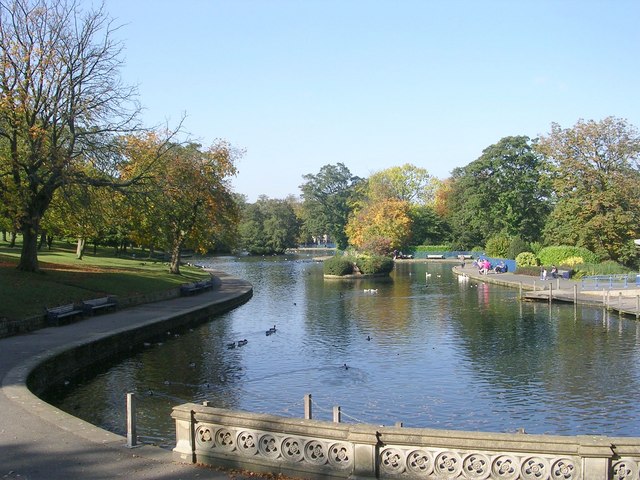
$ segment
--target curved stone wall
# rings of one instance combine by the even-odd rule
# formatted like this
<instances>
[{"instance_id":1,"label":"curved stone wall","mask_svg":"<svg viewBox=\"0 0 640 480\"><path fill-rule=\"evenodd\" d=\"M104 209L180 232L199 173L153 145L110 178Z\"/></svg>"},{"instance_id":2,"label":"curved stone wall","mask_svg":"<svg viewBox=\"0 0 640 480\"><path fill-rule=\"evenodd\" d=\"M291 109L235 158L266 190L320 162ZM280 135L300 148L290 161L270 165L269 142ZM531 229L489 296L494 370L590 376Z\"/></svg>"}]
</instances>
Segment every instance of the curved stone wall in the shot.
<instances>
[{"instance_id":1,"label":"curved stone wall","mask_svg":"<svg viewBox=\"0 0 640 480\"><path fill-rule=\"evenodd\" d=\"M357 477L399 479L440 479L473 480L486 479L517 480L637 480L640 470L640 439L587 436L558 436L469 432L336 423L288 418L227 410L189 403L175 407L171 416L176 420L176 447L173 454L177 460L308 478L341 478Z\"/></svg>"}]
</instances>

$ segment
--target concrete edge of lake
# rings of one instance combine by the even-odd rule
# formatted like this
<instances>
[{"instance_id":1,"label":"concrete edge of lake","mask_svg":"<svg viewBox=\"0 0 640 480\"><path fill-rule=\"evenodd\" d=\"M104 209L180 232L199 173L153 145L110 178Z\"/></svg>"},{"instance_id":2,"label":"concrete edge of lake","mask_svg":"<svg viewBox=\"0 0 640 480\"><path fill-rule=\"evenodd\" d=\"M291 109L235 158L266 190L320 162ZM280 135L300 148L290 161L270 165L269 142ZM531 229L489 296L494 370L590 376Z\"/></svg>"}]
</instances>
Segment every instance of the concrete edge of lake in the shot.
<instances>
[{"instance_id":1,"label":"concrete edge of lake","mask_svg":"<svg viewBox=\"0 0 640 480\"><path fill-rule=\"evenodd\" d=\"M133 471L135 479L179 478L188 479L203 478L202 469L175 462L170 451L152 445L131 449L126 447L126 438L98 427L64 412L40 399L37 395L49 386L62 383L80 371L114 356L125 354L148 339L166 337L168 332L201 323L212 316L232 309L248 301L253 293L252 284L220 272L214 272L221 281L217 288L197 295L144 304L92 317L70 325L46 328L27 334L0 339L0 373L2 380L0 431L0 464L5 478L46 478L50 479L131 477ZM207 478L228 478L228 473L207 469Z\"/></svg>"}]
</instances>

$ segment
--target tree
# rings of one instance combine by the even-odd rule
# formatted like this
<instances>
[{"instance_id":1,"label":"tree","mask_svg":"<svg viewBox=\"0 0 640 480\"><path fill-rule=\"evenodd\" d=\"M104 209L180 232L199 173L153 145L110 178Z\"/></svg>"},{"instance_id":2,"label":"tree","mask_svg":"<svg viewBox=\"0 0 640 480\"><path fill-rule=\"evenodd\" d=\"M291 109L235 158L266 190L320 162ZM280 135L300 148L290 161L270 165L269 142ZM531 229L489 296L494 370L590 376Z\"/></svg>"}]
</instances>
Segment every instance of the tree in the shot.
<instances>
[{"instance_id":1,"label":"tree","mask_svg":"<svg viewBox=\"0 0 640 480\"><path fill-rule=\"evenodd\" d=\"M635 256L632 240L640 236L640 172L639 168L640 152L640 137L637 130L625 120L612 117L608 117L598 122L580 120L571 128L563 129L557 124L552 124L551 133L541 137L536 149L547 158L553 168L553 189L558 199L544 232L547 243L570 244L587 248L603 259L611 259L628 263L632 262Z\"/></svg>"},{"instance_id":2,"label":"tree","mask_svg":"<svg viewBox=\"0 0 640 480\"><path fill-rule=\"evenodd\" d=\"M360 250L367 251L366 245L388 245L389 249L385 252L376 251L370 253L387 254L392 250L401 248L407 244L411 236L411 229L410 206L407 201L392 198L369 203L363 208L352 215L346 227L346 231L350 243Z\"/></svg>"},{"instance_id":3,"label":"tree","mask_svg":"<svg viewBox=\"0 0 640 480\"><path fill-rule=\"evenodd\" d=\"M114 182L113 175L121 158L114 149L113 137L136 128L135 120L139 109L134 88L122 85L119 75L121 45L113 39L113 26L102 9L80 12L76 1L54 0L14 0L0 4L0 201L14 205L17 222L23 235L23 245L18 269L29 271L38 271L37 242L40 223L56 192L63 185L79 184L106 185Z\"/></svg>"},{"instance_id":4,"label":"tree","mask_svg":"<svg viewBox=\"0 0 640 480\"><path fill-rule=\"evenodd\" d=\"M503 233L509 236L519 236L528 241L534 240L539 236L551 207L549 195L551 191L545 183L545 164L541 158L533 149L531 140L527 136L504 137L497 143L486 148L478 159L463 167L454 169L445 200L448 204L444 209L447 213L453 236L457 242L467 246L484 245L487 239L498 233Z\"/></svg>"},{"instance_id":5,"label":"tree","mask_svg":"<svg viewBox=\"0 0 640 480\"><path fill-rule=\"evenodd\" d=\"M384 200L392 198L407 202L413 205L431 205L434 200L436 180L428 174L426 169L417 167L411 164L404 164L406 165L393 167L373 173L368 179L367 194L368 200L374 202L378 200Z\"/></svg>"},{"instance_id":6,"label":"tree","mask_svg":"<svg viewBox=\"0 0 640 480\"><path fill-rule=\"evenodd\" d=\"M217 141L204 151L199 144L174 145L162 155L161 163L154 168L154 176L145 183L145 198L143 215L151 220L139 223L145 226L140 236L158 234L161 238L152 242L163 242L170 253L170 273L180 274L181 251L185 248L191 248L204 253L213 246L216 238L223 238L229 242L235 237L238 220L238 209L229 185L229 178L236 173L235 162L241 153L223 141ZM145 165L149 158L153 158L159 146L156 136L144 138L131 138L129 147L132 157L132 162L125 171L125 175L136 175L140 164Z\"/></svg>"},{"instance_id":7,"label":"tree","mask_svg":"<svg viewBox=\"0 0 640 480\"><path fill-rule=\"evenodd\" d=\"M269 198L261 195L255 204L246 204L243 209L239 229L241 246L251 254L280 254L285 252L287 248L295 247L299 231L299 223L294 211L292 198L282 200Z\"/></svg>"},{"instance_id":8,"label":"tree","mask_svg":"<svg viewBox=\"0 0 640 480\"><path fill-rule=\"evenodd\" d=\"M353 200L355 188L361 181L359 177L353 176L347 167L341 163L334 165L326 165L322 167L317 175L309 174L303 176L305 182L300 187L302 191L304 215L307 229L315 236L319 237L328 233L339 248L344 249L347 245L347 239L345 229L351 209L350 204Z\"/></svg>"}]
</instances>

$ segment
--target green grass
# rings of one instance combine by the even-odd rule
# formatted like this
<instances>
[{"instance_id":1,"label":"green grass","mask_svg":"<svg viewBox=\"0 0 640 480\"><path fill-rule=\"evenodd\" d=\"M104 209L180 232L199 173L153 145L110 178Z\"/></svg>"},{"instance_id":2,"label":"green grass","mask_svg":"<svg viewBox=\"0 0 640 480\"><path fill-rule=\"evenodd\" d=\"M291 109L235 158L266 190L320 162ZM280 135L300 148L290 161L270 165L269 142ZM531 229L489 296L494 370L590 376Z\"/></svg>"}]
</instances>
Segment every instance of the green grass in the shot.
<instances>
[{"instance_id":1,"label":"green grass","mask_svg":"<svg viewBox=\"0 0 640 480\"><path fill-rule=\"evenodd\" d=\"M21 272L16 269L20 254L20 247L9 248L6 242L0 241L0 317L15 320L43 314L45 308L108 295L116 295L121 298L170 290L181 284L205 278L208 274L200 269L192 267L181 267L181 275L174 275L169 273L168 265L163 262L145 259L142 252L135 252L137 258L127 257L115 257L112 250L100 249L95 253L87 253L82 260L75 259L75 245L63 243L56 244L51 251L44 250L39 253L40 273Z\"/></svg>"}]
</instances>

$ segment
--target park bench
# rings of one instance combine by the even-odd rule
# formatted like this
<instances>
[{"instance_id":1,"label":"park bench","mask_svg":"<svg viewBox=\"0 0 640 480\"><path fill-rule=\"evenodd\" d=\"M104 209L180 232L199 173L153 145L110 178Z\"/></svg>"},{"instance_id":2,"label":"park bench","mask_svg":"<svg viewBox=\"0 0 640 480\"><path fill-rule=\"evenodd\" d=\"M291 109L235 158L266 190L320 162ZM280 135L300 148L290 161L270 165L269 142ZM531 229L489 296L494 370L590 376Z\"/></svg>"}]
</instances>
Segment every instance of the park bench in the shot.
<instances>
[{"instance_id":1,"label":"park bench","mask_svg":"<svg viewBox=\"0 0 640 480\"><path fill-rule=\"evenodd\" d=\"M115 309L117 306L117 299L111 295L104 297L82 301L82 308L85 314L93 315L97 311L104 309L104 310Z\"/></svg>"},{"instance_id":2,"label":"park bench","mask_svg":"<svg viewBox=\"0 0 640 480\"><path fill-rule=\"evenodd\" d=\"M180 292L182 296L193 295L209 289L213 289L214 285L213 279L209 279L207 280L203 280L198 282L194 282L187 284L182 285L180 288Z\"/></svg>"},{"instance_id":3,"label":"park bench","mask_svg":"<svg viewBox=\"0 0 640 480\"><path fill-rule=\"evenodd\" d=\"M427 259L443 259L446 257L443 255L431 254L426 256Z\"/></svg>"},{"instance_id":4,"label":"park bench","mask_svg":"<svg viewBox=\"0 0 640 480\"><path fill-rule=\"evenodd\" d=\"M80 307L72 303L56 307L46 308L47 322L52 325L59 326L69 323L77 316L82 315L83 311Z\"/></svg>"}]
</instances>

